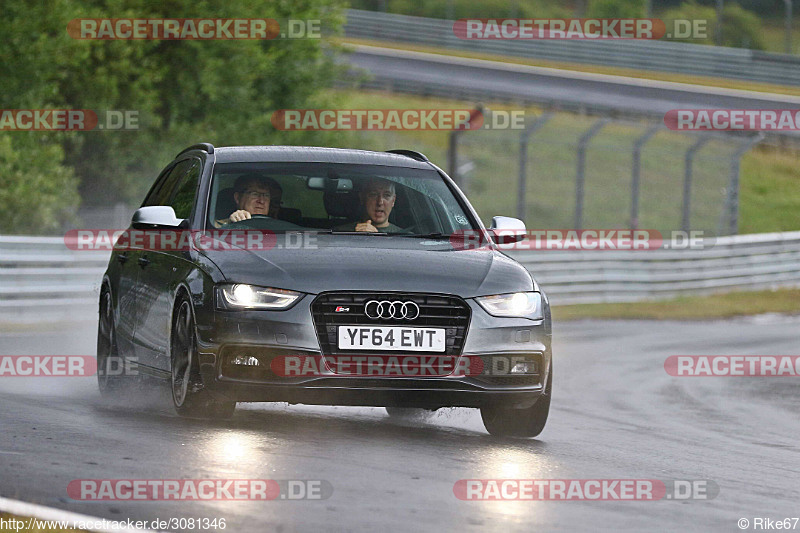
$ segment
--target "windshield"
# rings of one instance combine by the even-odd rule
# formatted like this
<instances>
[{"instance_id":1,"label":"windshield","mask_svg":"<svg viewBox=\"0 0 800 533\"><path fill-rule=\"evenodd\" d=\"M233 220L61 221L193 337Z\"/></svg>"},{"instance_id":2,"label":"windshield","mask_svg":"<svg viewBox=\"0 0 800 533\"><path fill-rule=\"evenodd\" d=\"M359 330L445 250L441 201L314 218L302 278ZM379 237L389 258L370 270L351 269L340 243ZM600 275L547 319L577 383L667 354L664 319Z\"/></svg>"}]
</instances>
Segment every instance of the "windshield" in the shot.
<instances>
[{"instance_id":1,"label":"windshield","mask_svg":"<svg viewBox=\"0 0 800 533\"><path fill-rule=\"evenodd\" d=\"M418 235L449 235L457 231L478 229L474 221L439 174L434 170L368 165L321 163L224 163L215 165L209 205L209 227L259 229L278 231L323 231L335 233L369 233L413 236Z\"/></svg>"}]
</instances>

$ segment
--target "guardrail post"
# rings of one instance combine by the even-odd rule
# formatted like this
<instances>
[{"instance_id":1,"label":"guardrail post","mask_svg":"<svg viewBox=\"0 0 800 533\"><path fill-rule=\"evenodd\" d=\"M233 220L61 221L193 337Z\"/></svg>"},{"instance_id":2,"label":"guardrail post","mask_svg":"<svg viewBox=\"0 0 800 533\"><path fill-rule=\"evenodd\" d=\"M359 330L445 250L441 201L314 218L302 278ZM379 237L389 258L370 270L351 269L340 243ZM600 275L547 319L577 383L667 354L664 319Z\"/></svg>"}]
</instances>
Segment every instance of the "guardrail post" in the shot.
<instances>
[{"instance_id":1,"label":"guardrail post","mask_svg":"<svg viewBox=\"0 0 800 533\"><path fill-rule=\"evenodd\" d=\"M578 142L577 155L576 190L575 229L582 229L583 217L583 206L585 178L585 164L586 148L589 142L606 124L611 120L607 118L602 118L597 121L587 130L583 133Z\"/></svg>"},{"instance_id":2,"label":"guardrail post","mask_svg":"<svg viewBox=\"0 0 800 533\"><path fill-rule=\"evenodd\" d=\"M691 194L691 190L693 167L693 160L695 155L705 144L711 140L711 137L702 137L691 145L685 153L684 166L685 171L684 175L683 190L682 213L682 218L681 227L684 232L688 232L690 223Z\"/></svg>"},{"instance_id":3,"label":"guardrail post","mask_svg":"<svg viewBox=\"0 0 800 533\"><path fill-rule=\"evenodd\" d=\"M737 148L732 157L731 162L730 180L727 193L727 203L729 216L728 225L728 234L733 235L738 234L739 193L740 177L740 164L742 156L752 148L763 140L765 136L761 131L755 136L750 138L745 141Z\"/></svg>"},{"instance_id":4,"label":"guardrail post","mask_svg":"<svg viewBox=\"0 0 800 533\"><path fill-rule=\"evenodd\" d=\"M633 148L632 178L631 193L632 197L630 223L630 229L637 229L638 225L639 211L640 187L641 161L641 152L646 142L659 131L663 128L662 124L657 124L650 127L648 130L635 140Z\"/></svg>"},{"instance_id":5,"label":"guardrail post","mask_svg":"<svg viewBox=\"0 0 800 533\"><path fill-rule=\"evenodd\" d=\"M520 137L519 158L520 156L519 169L518 190L517 213L517 218L524 221L526 217L527 160L528 143L531 136L545 125L549 121L553 114L552 112L546 112L540 116L530 124L521 132Z\"/></svg>"}]
</instances>

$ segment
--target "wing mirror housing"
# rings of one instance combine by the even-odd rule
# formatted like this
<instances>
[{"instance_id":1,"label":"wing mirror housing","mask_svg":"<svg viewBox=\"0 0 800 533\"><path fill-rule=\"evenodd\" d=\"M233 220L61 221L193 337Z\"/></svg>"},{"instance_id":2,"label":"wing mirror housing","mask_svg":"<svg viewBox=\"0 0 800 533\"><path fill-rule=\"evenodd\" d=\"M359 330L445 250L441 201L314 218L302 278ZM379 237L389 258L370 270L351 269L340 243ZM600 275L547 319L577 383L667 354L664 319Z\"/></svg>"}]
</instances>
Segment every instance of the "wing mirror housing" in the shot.
<instances>
[{"instance_id":1,"label":"wing mirror housing","mask_svg":"<svg viewBox=\"0 0 800 533\"><path fill-rule=\"evenodd\" d=\"M523 221L516 218L501 216L494 216L489 231L495 243L500 244L519 242L525 238L526 227Z\"/></svg>"},{"instance_id":2,"label":"wing mirror housing","mask_svg":"<svg viewBox=\"0 0 800 533\"><path fill-rule=\"evenodd\" d=\"M177 229L183 224L184 220L177 218L173 208L169 206L148 206L137 209L133 215L132 220L132 225L134 229Z\"/></svg>"}]
</instances>

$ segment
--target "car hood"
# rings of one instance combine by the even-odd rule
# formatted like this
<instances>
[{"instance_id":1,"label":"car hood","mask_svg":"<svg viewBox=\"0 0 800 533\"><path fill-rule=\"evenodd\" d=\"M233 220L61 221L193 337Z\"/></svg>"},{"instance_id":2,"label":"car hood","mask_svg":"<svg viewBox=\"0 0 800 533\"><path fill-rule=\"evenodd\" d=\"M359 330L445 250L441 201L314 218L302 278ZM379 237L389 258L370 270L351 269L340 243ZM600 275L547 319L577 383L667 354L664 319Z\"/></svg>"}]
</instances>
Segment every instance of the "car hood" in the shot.
<instances>
[{"instance_id":1,"label":"car hood","mask_svg":"<svg viewBox=\"0 0 800 533\"><path fill-rule=\"evenodd\" d=\"M518 263L498 251L486 248L475 250L454 249L447 240L432 240L403 237L381 236L320 235L313 237L313 242L303 247L265 250L208 250L204 252L220 269L227 281L294 290L314 294L327 291L358 290L445 293L468 297L538 289L527 270Z\"/></svg>"}]
</instances>

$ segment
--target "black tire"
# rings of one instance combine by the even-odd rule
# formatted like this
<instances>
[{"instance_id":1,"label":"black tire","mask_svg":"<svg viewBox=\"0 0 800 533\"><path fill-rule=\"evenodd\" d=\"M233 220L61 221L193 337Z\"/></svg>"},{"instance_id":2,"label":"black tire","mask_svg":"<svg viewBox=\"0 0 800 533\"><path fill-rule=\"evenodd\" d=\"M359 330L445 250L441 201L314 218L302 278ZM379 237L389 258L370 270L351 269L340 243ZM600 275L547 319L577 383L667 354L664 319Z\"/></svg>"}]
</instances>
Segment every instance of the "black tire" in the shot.
<instances>
[{"instance_id":1,"label":"black tire","mask_svg":"<svg viewBox=\"0 0 800 533\"><path fill-rule=\"evenodd\" d=\"M234 413L237 402L217 400L204 388L197 358L197 343L195 325L192 307L188 299L184 298L178 302L173 319L172 336L170 346L171 379L170 383L174 408L179 416L193 418L210 418L221 419L230 418Z\"/></svg>"},{"instance_id":2,"label":"black tire","mask_svg":"<svg viewBox=\"0 0 800 533\"><path fill-rule=\"evenodd\" d=\"M503 437L532 438L538 436L543 430L546 424L549 413L551 400L553 367L551 362L550 370L543 393L532 407L521 409L510 408L498 405L490 406L481 408L481 415L485 428L492 436Z\"/></svg>"},{"instance_id":3,"label":"black tire","mask_svg":"<svg viewBox=\"0 0 800 533\"><path fill-rule=\"evenodd\" d=\"M99 313L96 357L97 361L97 377L99 393L105 398L116 398L123 387L123 378L118 370L122 362L117 349L115 323L113 316L113 308L110 290L105 287L101 293L99 305Z\"/></svg>"}]
</instances>

